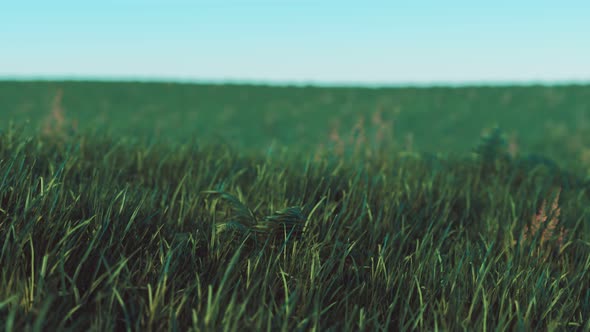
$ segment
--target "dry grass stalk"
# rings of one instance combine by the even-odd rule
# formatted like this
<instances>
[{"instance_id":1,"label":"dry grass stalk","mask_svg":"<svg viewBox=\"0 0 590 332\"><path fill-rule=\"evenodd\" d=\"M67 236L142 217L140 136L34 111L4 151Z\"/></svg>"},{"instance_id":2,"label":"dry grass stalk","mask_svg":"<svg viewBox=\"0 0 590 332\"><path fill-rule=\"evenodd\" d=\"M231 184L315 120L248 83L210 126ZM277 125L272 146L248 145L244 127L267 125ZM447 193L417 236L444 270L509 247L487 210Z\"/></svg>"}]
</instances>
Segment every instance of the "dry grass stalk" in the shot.
<instances>
[{"instance_id":1,"label":"dry grass stalk","mask_svg":"<svg viewBox=\"0 0 590 332\"><path fill-rule=\"evenodd\" d=\"M508 141L508 151L509 155L513 158L515 158L517 157L519 152L519 148L518 139L516 133L513 132Z\"/></svg>"},{"instance_id":2,"label":"dry grass stalk","mask_svg":"<svg viewBox=\"0 0 590 332\"><path fill-rule=\"evenodd\" d=\"M314 156L314 161L317 162L321 162L323 159L326 153L326 150L324 144L320 144L316 149Z\"/></svg>"},{"instance_id":3,"label":"dry grass stalk","mask_svg":"<svg viewBox=\"0 0 590 332\"><path fill-rule=\"evenodd\" d=\"M392 133L393 121L385 121L383 117L383 112L382 108L378 108L376 112L373 114L372 121L373 126L376 127L375 140L375 144L378 149L387 143L387 139L392 137Z\"/></svg>"},{"instance_id":4,"label":"dry grass stalk","mask_svg":"<svg viewBox=\"0 0 590 332\"><path fill-rule=\"evenodd\" d=\"M346 154L350 153L351 155L358 156L362 154L366 157L370 157L374 151L379 149L389 143L392 136L392 121L387 121L383 119L383 111L380 107L371 115L371 123L367 125L364 116L360 116L355 123L352 129L346 134L342 135L339 129L339 121L335 122L332 126L329 135L329 139L330 153L338 158L342 158ZM325 147L322 143L317 150L314 159L318 160L322 158L325 152ZM374 133L374 137L368 134L369 133Z\"/></svg>"},{"instance_id":5,"label":"dry grass stalk","mask_svg":"<svg viewBox=\"0 0 590 332\"><path fill-rule=\"evenodd\" d=\"M547 200L544 200L541 207L533 217L530 225L525 226L523 234L523 240L530 242L537 236L539 236L539 249L537 250L537 254L549 244L556 244L558 251L565 241L565 237L568 232L563 227L559 227L559 219L561 211L558 201L560 196L561 188L559 188L555 197L550 207L547 212ZM547 258L548 252L547 252L544 257Z\"/></svg>"},{"instance_id":6,"label":"dry grass stalk","mask_svg":"<svg viewBox=\"0 0 590 332\"><path fill-rule=\"evenodd\" d=\"M358 154L365 145L367 141L367 138L365 130L365 120L363 116L359 117L352 130L351 136L349 138L349 144L354 147L354 154Z\"/></svg>"},{"instance_id":7,"label":"dry grass stalk","mask_svg":"<svg viewBox=\"0 0 590 332\"><path fill-rule=\"evenodd\" d=\"M46 118L44 122L43 129L43 134L46 136L63 136L64 127L65 123L65 113L62 105L63 91L62 89L58 89L53 99L52 105L50 113Z\"/></svg>"},{"instance_id":8,"label":"dry grass stalk","mask_svg":"<svg viewBox=\"0 0 590 332\"><path fill-rule=\"evenodd\" d=\"M338 157L342 157L344 153L345 146L345 142L340 135L336 124L331 130L329 139L333 146L334 152Z\"/></svg>"},{"instance_id":9,"label":"dry grass stalk","mask_svg":"<svg viewBox=\"0 0 590 332\"><path fill-rule=\"evenodd\" d=\"M405 137L405 149L410 152L413 151L414 147L414 135L411 131L410 133L407 133Z\"/></svg>"},{"instance_id":10,"label":"dry grass stalk","mask_svg":"<svg viewBox=\"0 0 590 332\"><path fill-rule=\"evenodd\" d=\"M51 109L43 124L42 133L47 139L56 139L58 140L65 139L67 135L78 131L78 122L74 120L71 123L71 128L66 127L67 122L64 108L62 104L63 96L63 89L59 88L57 91L53 99Z\"/></svg>"}]
</instances>

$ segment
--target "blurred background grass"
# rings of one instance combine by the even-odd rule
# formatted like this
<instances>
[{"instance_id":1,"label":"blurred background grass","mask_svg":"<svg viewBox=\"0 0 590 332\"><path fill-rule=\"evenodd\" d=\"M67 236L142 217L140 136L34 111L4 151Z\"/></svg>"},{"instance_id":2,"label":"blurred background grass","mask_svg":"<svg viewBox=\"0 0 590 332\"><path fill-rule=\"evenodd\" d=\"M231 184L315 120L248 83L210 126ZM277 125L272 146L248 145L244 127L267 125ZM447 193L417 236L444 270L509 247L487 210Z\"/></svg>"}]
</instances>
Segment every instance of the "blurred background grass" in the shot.
<instances>
[{"instance_id":1,"label":"blurred background grass","mask_svg":"<svg viewBox=\"0 0 590 332\"><path fill-rule=\"evenodd\" d=\"M497 124L520 153L541 154L556 161L560 165L582 171L590 167L590 86L579 85L557 86L387 88L295 87L117 82L24 82L0 81L0 129L6 128L10 121L24 125L26 131L34 132L40 130L51 112L57 94L62 91L61 107L67 120L75 125L80 132L97 131L116 136L140 137L181 142L194 139L204 142L223 142L240 149L263 151L273 144L304 153L320 148L329 148L336 132L345 137L359 124L367 126L366 136L378 136L376 121L390 125L384 139L405 150L436 153L469 153L482 135Z\"/></svg>"}]
</instances>

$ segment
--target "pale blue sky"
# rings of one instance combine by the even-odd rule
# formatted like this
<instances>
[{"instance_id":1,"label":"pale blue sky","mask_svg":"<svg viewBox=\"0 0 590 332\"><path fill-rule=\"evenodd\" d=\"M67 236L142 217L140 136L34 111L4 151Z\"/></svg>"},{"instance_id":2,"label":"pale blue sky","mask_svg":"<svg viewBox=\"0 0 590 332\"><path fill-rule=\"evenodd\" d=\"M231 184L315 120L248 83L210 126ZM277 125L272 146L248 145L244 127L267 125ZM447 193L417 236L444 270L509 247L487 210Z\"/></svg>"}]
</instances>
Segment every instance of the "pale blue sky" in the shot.
<instances>
[{"instance_id":1,"label":"pale blue sky","mask_svg":"<svg viewBox=\"0 0 590 332\"><path fill-rule=\"evenodd\" d=\"M590 1L425 1L320 1L186 1L166 0L46 1L5 0L0 9L0 77L167 79L209 81L248 81L348 83L364 83L525 82L590 81Z\"/></svg>"}]
</instances>

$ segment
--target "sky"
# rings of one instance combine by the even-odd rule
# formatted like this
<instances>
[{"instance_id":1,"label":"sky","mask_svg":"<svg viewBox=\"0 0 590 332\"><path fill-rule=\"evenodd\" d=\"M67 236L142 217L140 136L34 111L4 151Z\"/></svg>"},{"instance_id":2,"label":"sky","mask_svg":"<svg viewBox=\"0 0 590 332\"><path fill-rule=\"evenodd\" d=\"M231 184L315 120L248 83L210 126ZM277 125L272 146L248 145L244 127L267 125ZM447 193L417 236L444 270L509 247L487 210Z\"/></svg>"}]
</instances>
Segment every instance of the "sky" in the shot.
<instances>
[{"instance_id":1,"label":"sky","mask_svg":"<svg viewBox=\"0 0 590 332\"><path fill-rule=\"evenodd\" d=\"M425 0L391 1L306 0L240 1L158 0L50 1L4 0L0 10L0 78L47 78L153 80L341 84L390 84L578 82L590 82L590 1L529 1L445 1Z\"/></svg>"}]
</instances>

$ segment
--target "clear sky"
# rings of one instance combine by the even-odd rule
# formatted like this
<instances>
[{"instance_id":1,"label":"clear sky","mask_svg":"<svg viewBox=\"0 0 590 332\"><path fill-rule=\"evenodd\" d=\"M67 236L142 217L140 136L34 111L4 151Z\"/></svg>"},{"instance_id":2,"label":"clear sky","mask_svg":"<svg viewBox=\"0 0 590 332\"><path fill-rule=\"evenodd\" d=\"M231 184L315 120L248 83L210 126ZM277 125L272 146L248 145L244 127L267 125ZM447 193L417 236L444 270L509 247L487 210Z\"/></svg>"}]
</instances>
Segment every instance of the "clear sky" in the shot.
<instances>
[{"instance_id":1,"label":"clear sky","mask_svg":"<svg viewBox=\"0 0 590 332\"><path fill-rule=\"evenodd\" d=\"M429 83L590 81L590 1L501 0L493 1L412 0L402 1L341 0L198 1L159 0L49 1L5 0L0 7L0 77L167 79L207 81L260 81L306 83Z\"/></svg>"}]
</instances>

